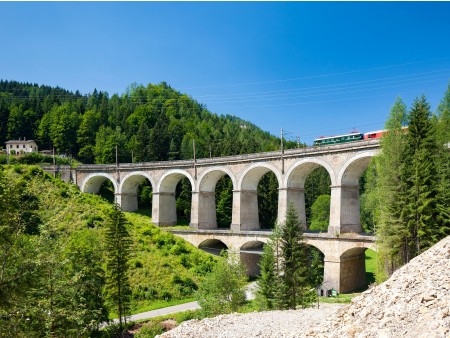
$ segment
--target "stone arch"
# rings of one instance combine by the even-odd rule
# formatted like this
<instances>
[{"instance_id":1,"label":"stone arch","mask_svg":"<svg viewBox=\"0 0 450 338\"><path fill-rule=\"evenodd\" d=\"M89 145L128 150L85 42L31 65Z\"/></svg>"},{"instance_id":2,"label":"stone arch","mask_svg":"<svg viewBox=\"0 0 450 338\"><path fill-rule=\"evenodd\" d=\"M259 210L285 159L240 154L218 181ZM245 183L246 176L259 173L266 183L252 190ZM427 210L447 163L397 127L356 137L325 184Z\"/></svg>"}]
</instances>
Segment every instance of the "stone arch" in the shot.
<instances>
[{"instance_id":1,"label":"stone arch","mask_svg":"<svg viewBox=\"0 0 450 338\"><path fill-rule=\"evenodd\" d=\"M161 193L161 192L168 193L174 193L176 188L177 183L184 177L188 178L191 184L192 189L194 189L196 185L193 178L187 171L178 169L170 170L163 175L158 182L156 192Z\"/></svg>"},{"instance_id":2,"label":"stone arch","mask_svg":"<svg viewBox=\"0 0 450 338\"><path fill-rule=\"evenodd\" d=\"M118 188L116 180L109 174L105 173L92 173L94 174L89 174L83 181L81 187L81 191L87 193L97 194L99 191L101 186L106 180L110 180L112 183L114 187L114 192L116 193L118 192Z\"/></svg>"},{"instance_id":3,"label":"stone arch","mask_svg":"<svg viewBox=\"0 0 450 338\"><path fill-rule=\"evenodd\" d=\"M138 209L138 198L137 193L138 187L141 182L146 179L150 182L153 192L155 186L153 177L148 174L144 172L140 171L141 172L132 172L127 174L121 181L119 188L118 203L120 204L122 211L134 211Z\"/></svg>"},{"instance_id":4,"label":"stone arch","mask_svg":"<svg viewBox=\"0 0 450 338\"><path fill-rule=\"evenodd\" d=\"M233 190L236 190L236 181L235 176L229 169L221 167L222 168L212 168L206 171L199 177L197 190L193 194L191 213L191 227L195 228L204 229L218 228L217 212L216 207L216 199L215 192L217 183L219 179L226 175L230 178L233 185Z\"/></svg>"},{"instance_id":5,"label":"stone arch","mask_svg":"<svg viewBox=\"0 0 450 338\"><path fill-rule=\"evenodd\" d=\"M323 241L315 241L307 240L305 241L306 245L313 247L318 250L324 255L326 255L330 245L327 243Z\"/></svg>"},{"instance_id":6,"label":"stone arch","mask_svg":"<svg viewBox=\"0 0 450 338\"><path fill-rule=\"evenodd\" d=\"M258 162L260 163L255 163L251 165L247 168L245 170L241 176L238 182L238 190L256 190L259 182L263 175L270 171L274 173L278 181L279 187L282 187L283 181L282 183L281 174L276 167L269 163L263 162Z\"/></svg>"},{"instance_id":7,"label":"stone arch","mask_svg":"<svg viewBox=\"0 0 450 338\"><path fill-rule=\"evenodd\" d=\"M360 217L359 179L364 170L367 168L372 158L376 155L376 150L366 151L357 154L348 159L340 169L337 179L336 186L332 186L331 199L329 233L336 234L349 232L360 233L362 232Z\"/></svg>"},{"instance_id":8,"label":"stone arch","mask_svg":"<svg viewBox=\"0 0 450 338\"><path fill-rule=\"evenodd\" d=\"M217 239L207 239L203 241L198 245L198 248L215 255L220 255L223 249L223 251L228 251L229 247L222 241Z\"/></svg>"},{"instance_id":9,"label":"stone arch","mask_svg":"<svg viewBox=\"0 0 450 338\"><path fill-rule=\"evenodd\" d=\"M153 190L155 186L154 178L148 174L140 171L141 172L132 172L127 174L122 180L119 186L119 193L135 193L140 182L141 183L144 179L148 179L151 184Z\"/></svg>"},{"instance_id":10,"label":"stone arch","mask_svg":"<svg viewBox=\"0 0 450 338\"><path fill-rule=\"evenodd\" d=\"M320 159L311 158L307 158L295 163L292 167L290 167L286 174L284 185L285 189L281 191L284 195L280 202L284 202L280 211L279 219L284 220L284 215L289 204L292 203L296 209L301 223L306 230L307 224L305 202L305 194L304 187L307 176L314 170L322 166L329 174L332 187L335 183L335 174L331 166L326 162Z\"/></svg>"},{"instance_id":11,"label":"stone arch","mask_svg":"<svg viewBox=\"0 0 450 338\"><path fill-rule=\"evenodd\" d=\"M326 162L320 159L311 158L307 158L295 163L295 164L290 167L286 174L285 178L284 187L291 188L303 188L305 183L306 178L309 173L315 169L321 166L325 168L329 174L331 181L331 185L335 185L336 181L335 174L331 166Z\"/></svg>"},{"instance_id":12,"label":"stone arch","mask_svg":"<svg viewBox=\"0 0 450 338\"><path fill-rule=\"evenodd\" d=\"M178 182L184 177L188 178L190 182L192 191L195 187L195 182L192 176L187 171L179 169L174 169L168 171L161 177L153 194L152 209L152 219L154 224L158 226L172 226L177 223L176 202L175 193Z\"/></svg>"},{"instance_id":13,"label":"stone arch","mask_svg":"<svg viewBox=\"0 0 450 338\"><path fill-rule=\"evenodd\" d=\"M256 276L260 274L260 269L258 265L259 260L263 251L263 247L265 243L261 241L256 240L254 241L250 241L243 244L240 249L240 259L242 263L246 269L247 275L252 276Z\"/></svg>"},{"instance_id":14,"label":"stone arch","mask_svg":"<svg viewBox=\"0 0 450 338\"><path fill-rule=\"evenodd\" d=\"M378 152L374 150L372 151L366 151L362 153L357 154L346 161L339 172L337 180L336 185L359 185L359 179L364 170L367 168L371 160Z\"/></svg>"},{"instance_id":15,"label":"stone arch","mask_svg":"<svg viewBox=\"0 0 450 338\"><path fill-rule=\"evenodd\" d=\"M198 184L197 191L213 192L218 181L222 176L228 175L232 181L234 191L237 187L236 176L229 169L224 167L214 168L209 169L202 173L198 180Z\"/></svg>"},{"instance_id":16,"label":"stone arch","mask_svg":"<svg viewBox=\"0 0 450 338\"><path fill-rule=\"evenodd\" d=\"M277 179L279 189L282 185L281 173L276 167L269 163L263 162L258 162L247 167L242 174L238 182L238 189L233 196L233 218L231 226L231 230L256 230L260 229L257 189L262 176L270 171L273 172Z\"/></svg>"}]
</instances>

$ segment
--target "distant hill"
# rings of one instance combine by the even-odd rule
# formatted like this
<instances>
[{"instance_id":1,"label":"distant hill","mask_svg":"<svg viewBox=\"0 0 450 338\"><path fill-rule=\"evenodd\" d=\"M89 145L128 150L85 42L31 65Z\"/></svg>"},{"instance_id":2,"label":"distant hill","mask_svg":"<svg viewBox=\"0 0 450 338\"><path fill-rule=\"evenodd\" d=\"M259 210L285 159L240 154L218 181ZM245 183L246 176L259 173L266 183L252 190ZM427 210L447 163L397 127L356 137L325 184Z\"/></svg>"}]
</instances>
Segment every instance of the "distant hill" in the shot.
<instances>
[{"instance_id":1,"label":"distant hill","mask_svg":"<svg viewBox=\"0 0 450 338\"><path fill-rule=\"evenodd\" d=\"M189 159L193 157L193 140L195 140L196 156L200 158L252 153L279 149L280 140L247 121L231 115L216 115L207 110L205 106L188 96L173 89L166 83L130 86L124 94L118 95L95 90L87 95L81 95L78 91L74 93L61 88L13 81L0 80L0 145L11 139L25 138L36 140L41 150L55 148L56 152L77 157L82 163L111 163L115 161L115 146L119 147L119 162L141 162L157 160L182 159ZM292 142L287 142L286 148L297 146Z\"/></svg>"}]
</instances>

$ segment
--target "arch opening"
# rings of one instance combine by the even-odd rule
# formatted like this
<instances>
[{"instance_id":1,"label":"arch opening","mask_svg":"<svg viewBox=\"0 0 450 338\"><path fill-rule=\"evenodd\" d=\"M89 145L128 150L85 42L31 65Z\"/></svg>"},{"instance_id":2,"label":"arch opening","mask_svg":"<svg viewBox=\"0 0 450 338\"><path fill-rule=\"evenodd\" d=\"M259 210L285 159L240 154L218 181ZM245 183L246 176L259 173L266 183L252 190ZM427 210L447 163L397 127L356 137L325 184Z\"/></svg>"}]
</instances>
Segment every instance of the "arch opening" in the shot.
<instances>
[{"instance_id":1,"label":"arch opening","mask_svg":"<svg viewBox=\"0 0 450 338\"><path fill-rule=\"evenodd\" d=\"M222 252L227 252L228 250L228 246L227 248L226 244L219 240L215 239L208 239L206 240L205 240L199 244L198 248L204 251L217 256L220 256Z\"/></svg>"},{"instance_id":2,"label":"arch opening","mask_svg":"<svg viewBox=\"0 0 450 338\"><path fill-rule=\"evenodd\" d=\"M373 250L362 247L356 247L345 251L340 257L340 293L346 293L366 290L370 284L372 284L375 280L375 273L377 257L377 253Z\"/></svg>"},{"instance_id":3,"label":"arch opening","mask_svg":"<svg viewBox=\"0 0 450 338\"><path fill-rule=\"evenodd\" d=\"M327 231L328 229L330 214L331 186L331 179L327 170L323 167L320 166L313 169L306 175L304 190L305 188L305 208L306 224L308 225L308 229L316 231Z\"/></svg>"},{"instance_id":4,"label":"arch opening","mask_svg":"<svg viewBox=\"0 0 450 338\"><path fill-rule=\"evenodd\" d=\"M192 188L190 180L186 177L182 177L179 181L176 186L175 192L176 208L176 220L175 224L180 225L190 225L191 214L192 192Z\"/></svg>"},{"instance_id":5,"label":"arch opening","mask_svg":"<svg viewBox=\"0 0 450 338\"><path fill-rule=\"evenodd\" d=\"M332 182L331 169L327 164L319 161L315 161L307 159L290 170L287 177L286 188L287 186L287 204L293 203L298 212L300 221L305 229L320 231L327 231L329 223L331 186Z\"/></svg>"},{"instance_id":6,"label":"arch opening","mask_svg":"<svg viewBox=\"0 0 450 338\"><path fill-rule=\"evenodd\" d=\"M110 203L114 203L115 201L115 195L114 186L112 182L110 180L106 179L105 179L101 185L97 194L99 195Z\"/></svg>"},{"instance_id":7,"label":"arch opening","mask_svg":"<svg viewBox=\"0 0 450 338\"><path fill-rule=\"evenodd\" d=\"M99 195L106 200L111 203L115 203L115 186L113 180L113 178L106 174L104 175L95 175L88 178L83 185L81 190L84 192Z\"/></svg>"},{"instance_id":8,"label":"arch opening","mask_svg":"<svg viewBox=\"0 0 450 338\"><path fill-rule=\"evenodd\" d=\"M281 178L276 168L269 164L265 163L256 163L248 168L244 173L239 181L237 194L239 201L234 205L238 207L233 212L233 223L231 227L234 230L258 230L262 228L268 229L273 228L278 212L277 208L278 202L278 188L281 182Z\"/></svg>"},{"instance_id":9,"label":"arch opening","mask_svg":"<svg viewBox=\"0 0 450 338\"><path fill-rule=\"evenodd\" d=\"M378 175L377 176L375 161L372 160L369 164L368 168L363 172L359 180L359 184L360 214L360 221L362 229L364 233L369 233L373 234L375 230L378 219L379 201L377 197L376 190L375 188L377 183Z\"/></svg>"},{"instance_id":10,"label":"arch opening","mask_svg":"<svg viewBox=\"0 0 450 338\"><path fill-rule=\"evenodd\" d=\"M308 283L318 291L320 296L325 294L321 293L320 291L324 281L324 254L321 250L314 246L306 244L307 249L306 252L308 259L307 263L308 265Z\"/></svg>"},{"instance_id":11,"label":"arch opening","mask_svg":"<svg viewBox=\"0 0 450 338\"><path fill-rule=\"evenodd\" d=\"M260 178L257 188L258 213L259 225L259 229L273 229L277 223L278 211L278 193L279 186L277 178L272 171L269 171Z\"/></svg>"},{"instance_id":12,"label":"arch opening","mask_svg":"<svg viewBox=\"0 0 450 338\"><path fill-rule=\"evenodd\" d=\"M362 233L360 199L361 189L360 181L363 174L369 166L370 163L373 157L373 153L364 153L351 158L342 168L338 178L338 185L335 190L334 194L335 194L334 206L330 208L336 212L332 217L335 224L330 232L345 233L351 232L358 233Z\"/></svg>"},{"instance_id":13,"label":"arch opening","mask_svg":"<svg viewBox=\"0 0 450 338\"><path fill-rule=\"evenodd\" d=\"M192 192L192 179L187 172L180 170L173 170L162 177L162 178L157 187L157 191L153 192L152 215L154 224L158 226L188 225L190 221Z\"/></svg>"},{"instance_id":14,"label":"arch opening","mask_svg":"<svg viewBox=\"0 0 450 338\"><path fill-rule=\"evenodd\" d=\"M204 229L217 229L215 228L229 229L231 225L234 181L230 175L233 175L226 169L223 168L219 169L212 169L203 173L199 180L198 195L194 198L192 210L193 214L191 218L191 226L195 228Z\"/></svg>"},{"instance_id":15,"label":"arch opening","mask_svg":"<svg viewBox=\"0 0 450 338\"><path fill-rule=\"evenodd\" d=\"M125 177L121 185L120 202L121 207L123 211L131 211L140 213L151 217L152 197L153 190L151 180L144 174L132 174L132 175Z\"/></svg>"},{"instance_id":16,"label":"arch opening","mask_svg":"<svg viewBox=\"0 0 450 338\"><path fill-rule=\"evenodd\" d=\"M223 175L217 182L215 189L215 209L217 225L218 228L229 229L231 225L232 219L233 188L233 184L231 178L227 175Z\"/></svg>"},{"instance_id":17,"label":"arch opening","mask_svg":"<svg viewBox=\"0 0 450 338\"><path fill-rule=\"evenodd\" d=\"M263 252L263 247L265 243L258 241L251 241L244 244L240 249L240 259L246 270L247 275L251 277L257 277L260 273L260 268L258 264L260 259Z\"/></svg>"}]
</instances>

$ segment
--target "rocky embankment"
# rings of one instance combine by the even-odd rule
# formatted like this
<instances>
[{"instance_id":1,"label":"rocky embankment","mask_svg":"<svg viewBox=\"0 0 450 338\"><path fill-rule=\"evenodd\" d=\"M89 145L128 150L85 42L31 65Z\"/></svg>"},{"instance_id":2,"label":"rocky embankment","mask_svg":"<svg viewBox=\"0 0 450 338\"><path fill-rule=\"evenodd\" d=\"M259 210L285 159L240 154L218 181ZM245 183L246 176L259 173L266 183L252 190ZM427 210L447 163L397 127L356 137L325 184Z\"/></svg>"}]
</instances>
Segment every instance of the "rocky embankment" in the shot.
<instances>
[{"instance_id":1,"label":"rocky embankment","mask_svg":"<svg viewBox=\"0 0 450 338\"><path fill-rule=\"evenodd\" d=\"M416 258L393 274L389 280L382 284L365 292L353 300L351 304L343 307L335 304L321 304L319 309L313 308L294 311L274 311L257 313L224 315L213 318L184 322L178 327L161 335L161 338L183 338L194 337L198 338L221 337L225 338L272 337L276 338L287 337L398 337L407 338L450 337L450 237L447 237L432 248Z\"/></svg>"}]
</instances>

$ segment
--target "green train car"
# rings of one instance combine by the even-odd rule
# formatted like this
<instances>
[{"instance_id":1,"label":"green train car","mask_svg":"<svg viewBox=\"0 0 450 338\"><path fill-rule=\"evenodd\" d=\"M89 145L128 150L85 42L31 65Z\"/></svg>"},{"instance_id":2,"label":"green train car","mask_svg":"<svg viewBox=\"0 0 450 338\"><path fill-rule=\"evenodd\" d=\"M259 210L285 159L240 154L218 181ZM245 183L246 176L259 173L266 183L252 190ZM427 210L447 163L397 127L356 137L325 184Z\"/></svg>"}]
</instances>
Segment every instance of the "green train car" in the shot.
<instances>
[{"instance_id":1,"label":"green train car","mask_svg":"<svg viewBox=\"0 0 450 338\"><path fill-rule=\"evenodd\" d=\"M357 132L341 135L326 137L320 137L314 140L314 146L330 145L356 141L361 140L362 140L364 135L362 133Z\"/></svg>"}]
</instances>

